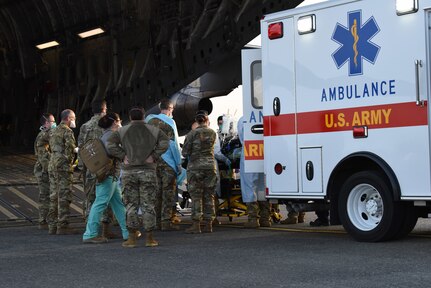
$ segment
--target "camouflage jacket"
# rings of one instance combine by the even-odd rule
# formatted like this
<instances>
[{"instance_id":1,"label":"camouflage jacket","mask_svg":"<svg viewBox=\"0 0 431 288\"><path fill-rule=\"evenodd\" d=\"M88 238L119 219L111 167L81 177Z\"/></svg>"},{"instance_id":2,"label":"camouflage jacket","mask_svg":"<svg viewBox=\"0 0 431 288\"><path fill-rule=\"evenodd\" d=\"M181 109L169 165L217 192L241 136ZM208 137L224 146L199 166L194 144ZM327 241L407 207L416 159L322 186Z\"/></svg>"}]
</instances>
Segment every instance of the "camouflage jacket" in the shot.
<instances>
[{"instance_id":1,"label":"camouflage jacket","mask_svg":"<svg viewBox=\"0 0 431 288\"><path fill-rule=\"evenodd\" d=\"M175 135L173 130L171 126L162 120L157 118L153 118L147 122L149 124L160 129L161 130L169 137L169 139L174 141L175 139Z\"/></svg>"},{"instance_id":2,"label":"camouflage jacket","mask_svg":"<svg viewBox=\"0 0 431 288\"><path fill-rule=\"evenodd\" d=\"M75 139L73 132L65 123L59 123L61 124L54 129L51 129L52 132L50 136L49 143L52 152L49 164L49 168L52 172L54 170L67 171L71 171L73 163L74 157L74 149L76 148Z\"/></svg>"},{"instance_id":3,"label":"camouflage jacket","mask_svg":"<svg viewBox=\"0 0 431 288\"><path fill-rule=\"evenodd\" d=\"M78 147L82 148L82 145L86 142L91 139L100 139L103 133L103 129L102 128L98 126L98 121L100 120L101 116L102 115L94 115L92 118L81 126L80 131L78 137Z\"/></svg>"},{"instance_id":4,"label":"camouflage jacket","mask_svg":"<svg viewBox=\"0 0 431 288\"><path fill-rule=\"evenodd\" d=\"M44 129L39 132L39 133L36 138L34 144L34 152L37 159L36 162L34 169L34 172L47 172L50 158L51 151L49 145L49 137L50 129Z\"/></svg>"},{"instance_id":5,"label":"camouflage jacket","mask_svg":"<svg viewBox=\"0 0 431 288\"><path fill-rule=\"evenodd\" d=\"M200 125L196 129L189 132L186 136L182 151L182 155L188 159L188 163L187 170L216 170L214 154L214 149L215 141L217 136L216 132L209 128L205 125Z\"/></svg>"},{"instance_id":6,"label":"camouflage jacket","mask_svg":"<svg viewBox=\"0 0 431 288\"><path fill-rule=\"evenodd\" d=\"M159 161L162 154L169 148L169 138L159 129L143 122L144 121L132 121L131 123L121 128L117 131L113 132L107 141L107 150L110 155L121 160L127 155L128 160L128 164L124 164L124 170L146 168L156 169L156 163L150 163L146 161L151 155L155 161Z\"/></svg>"},{"instance_id":7,"label":"camouflage jacket","mask_svg":"<svg viewBox=\"0 0 431 288\"><path fill-rule=\"evenodd\" d=\"M78 143L78 147L80 148L89 140L94 139L98 139L102 136L103 132L102 128L98 126L98 122L102 116L99 114L95 115L88 121L81 126L77 141ZM80 158L78 162L78 166L80 169L84 169L84 175L86 168Z\"/></svg>"}]
</instances>

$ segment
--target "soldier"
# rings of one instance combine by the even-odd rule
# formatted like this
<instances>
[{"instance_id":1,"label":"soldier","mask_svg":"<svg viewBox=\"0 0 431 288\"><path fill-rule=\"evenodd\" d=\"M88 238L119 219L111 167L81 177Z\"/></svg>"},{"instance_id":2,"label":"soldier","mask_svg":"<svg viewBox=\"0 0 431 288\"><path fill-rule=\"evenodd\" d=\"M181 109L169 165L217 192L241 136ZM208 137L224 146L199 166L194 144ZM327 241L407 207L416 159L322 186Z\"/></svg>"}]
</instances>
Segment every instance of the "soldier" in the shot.
<instances>
[{"instance_id":1,"label":"soldier","mask_svg":"<svg viewBox=\"0 0 431 288\"><path fill-rule=\"evenodd\" d=\"M213 226L219 225L222 223L218 220L217 216L218 214L219 198L222 194L220 180L221 182L220 175L219 162L223 162L226 167L230 168L231 166L231 162L229 158L222 153L221 148L220 138L218 137L217 136L214 148L214 155L216 160L216 171L217 179L216 188L216 192L214 195L215 210L216 214L214 219L213 222Z\"/></svg>"},{"instance_id":2,"label":"soldier","mask_svg":"<svg viewBox=\"0 0 431 288\"><path fill-rule=\"evenodd\" d=\"M158 191L156 198L156 203L155 207L156 213L156 226L160 228L163 231L179 230L179 226L175 226L170 222L174 210L176 214L175 200L176 192L176 178L182 172L180 148L178 142L178 134L176 124L172 117L172 113L174 109L173 104L169 99L163 99L159 105L161 113L157 115L151 114L146 119L147 123L160 129L169 137L170 141L169 149L162 155L162 159L157 163Z\"/></svg>"},{"instance_id":3,"label":"soldier","mask_svg":"<svg viewBox=\"0 0 431 288\"><path fill-rule=\"evenodd\" d=\"M156 169L157 165L156 161L159 161L161 156L169 147L169 138L159 129L144 122L144 110L141 108L132 108L129 113L130 123L116 131L108 138L107 148L110 155L121 160L124 164L123 169L122 182L123 200L126 206L127 227L129 233L129 237L127 241L123 242L122 246L128 248L132 248L137 246L136 239L136 232L140 227L140 222L138 216L138 211L140 207L143 214L144 227L146 232L146 247L158 246L158 242L154 240L152 231L156 228L156 217L154 208L155 202L155 197L158 190Z\"/></svg>"},{"instance_id":4,"label":"soldier","mask_svg":"<svg viewBox=\"0 0 431 288\"><path fill-rule=\"evenodd\" d=\"M183 156L188 158L187 173L188 190L191 196L192 202L192 217L193 223L191 227L186 230L186 233L196 234L201 232L200 224L201 220L205 220L205 226L202 232L212 233L212 222L215 217L214 204L214 197L217 179L216 172L216 165L214 155L214 147L217 135L216 132L209 128L208 112L200 110L196 113L195 120L199 125L196 129L189 132L186 136L182 152Z\"/></svg>"},{"instance_id":5,"label":"soldier","mask_svg":"<svg viewBox=\"0 0 431 288\"><path fill-rule=\"evenodd\" d=\"M93 139L98 139L102 136L103 132L102 128L98 127L98 120L106 114L107 108L106 101L102 101L100 102L96 102L92 104L92 110L94 114L92 118L81 126L78 137L78 147L81 148L88 140ZM82 169L84 191L86 198L84 201L84 219L86 219L89 213L92 204L95 198L95 194L96 176L88 171L84 165Z\"/></svg>"},{"instance_id":6,"label":"soldier","mask_svg":"<svg viewBox=\"0 0 431 288\"><path fill-rule=\"evenodd\" d=\"M244 144L240 162L240 175L242 199L247 206L248 220L244 225L245 228L249 228L270 227L271 225L270 205L268 201L257 201L257 195L258 191L264 191L264 177L263 173L245 173L244 164L245 159L244 150ZM244 116L239 119L237 126L238 134L242 144L244 140Z\"/></svg>"},{"instance_id":7,"label":"soldier","mask_svg":"<svg viewBox=\"0 0 431 288\"><path fill-rule=\"evenodd\" d=\"M305 212L301 212L289 211L286 219L281 221L280 220L280 224L286 224L290 225L291 224L304 223Z\"/></svg>"},{"instance_id":8,"label":"soldier","mask_svg":"<svg viewBox=\"0 0 431 288\"><path fill-rule=\"evenodd\" d=\"M37 158L36 163L34 167L34 174L37 180L39 189L39 229L44 230L48 230L47 216L49 211L50 195L50 186L48 170L48 166L50 158L51 151L49 147L49 136L50 130L56 127L55 119L53 115L49 113L45 113L41 116L40 121L41 125L39 134L37 136L34 145L34 151Z\"/></svg>"},{"instance_id":9,"label":"soldier","mask_svg":"<svg viewBox=\"0 0 431 288\"><path fill-rule=\"evenodd\" d=\"M74 153L77 152L74 135L71 129L76 127L75 120L75 114L71 109L67 109L61 112L61 122L59 126L52 130L49 141L49 145L52 153L49 163L50 193L50 203L48 216L49 234L52 235L76 234L76 230L70 229L68 219L70 212L70 206L72 198L72 194L71 190L73 178L73 167Z\"/></svg>"},{"instance_id":10,"label":"soldier","mask_svg":"<svg viewBox=\"0 0 431 288\"><path fill-rule=\"evenodd\" d=\"M107 105L105 100L93 102L92 105L92 110L94 114L92 118L81 126L78 138L78 147L81 148L88 140L95 139L100 139L103 133L103 129L98 126L98 123L101 118L106 115L107 109ZM91 206L95 200L96 182L96 177L97 176L88 171L84 165L82 173L83 177L84 191L86 198L84 201L84 218L86 221L91 209ZM121 237L110 231L110 226L112 211L109 205L107 209L104 212L101 220L102 224L102 236L109 239L118 238Z\"/></svg>"},{"instance_id":11,"label":"soldier","mask_svg":"<svg viewBox=\"0 0 431 288\"><path fill-rule=\"evenodd\" d=\"M217 124L218 126L217 133L220 144L223 142L223 137L222 133L223 125L223 115L220 115L217 119Z\"/></svg>"},{"instance_id":12,"label":"soldier","mask_svg":"<svg viewBox=\"0 0 431 288\"><path fill-rule=\"evenodd\" d=\"M120 189L118 182L120 168L118 164L114 162L111 168L107 173L105 180L98 179L98 183L96 186L96 197L89 214L85 232L83 236L83 243L89 243L98 244L107 242L107 238L103 234L100 238L99 233L100 219L103 213L110 204L121 229L124 241L128 239L128 231L126 225L126 218L125 214L126 210L121 198ZM107 140L113 132L118 130L122 126L120 117L117 113L109 112L99 120L98 124L103 130L103 134L100 140L101 140L106 147Z\"/></svg>"},{"instance_id":13,"label":"soldier","mask_svg":"<svg viewBox=\"0 0 431 288\"><path fill-rule=\"evenodd\" d=\"M318 218L314 221L312 221L310 222L310 226L316 227L321 226L328 226L330 225L329 216L329 210L319 210L315 212L315 213Z\"/></svg>"}]
</instances>

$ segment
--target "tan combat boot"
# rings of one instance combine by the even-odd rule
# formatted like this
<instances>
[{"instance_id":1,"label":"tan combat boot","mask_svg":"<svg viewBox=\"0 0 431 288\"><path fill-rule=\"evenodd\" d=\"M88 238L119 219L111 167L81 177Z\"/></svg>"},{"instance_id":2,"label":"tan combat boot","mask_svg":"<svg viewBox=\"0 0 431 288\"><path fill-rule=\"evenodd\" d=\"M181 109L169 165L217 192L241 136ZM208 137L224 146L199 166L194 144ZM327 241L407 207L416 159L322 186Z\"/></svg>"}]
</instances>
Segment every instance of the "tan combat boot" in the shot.
<instances>
[{"instance_id":1,"label":"tan combat boot","mask_svg":"<svg viewBox=\"0 0 431 288\"><path fill-rule=\"evenodd\" d=\"M177 211L175 205L172 209L171 217L170 219L172 224L177 224L181 223L181 219L177 216Z\"/></svg>"},{"instance_id":2,"label":"tan combat boot","mask_svg":"<svg viewBox=\"0 0 431 288\"><path fill-rule=\"evenodd\" d=\"M268 201L258 201L259 209L259 214L260 216L259 221L260 227L271 227L272 225L271 220L270 209L270 205Z\"/></svg>"},{"instance_id":3,"label":"tan combat boot","mask_svg":"<svg viewBox=\"0 0 431 288\"><path fill-rule=\"evenodd\" d=\"M205 223L205 225L203 229L202 230L203 233L212 233L213 231L212 227L213 225L213 221L211 220L207 220Z\"/></svg>"},{"instance_id":4,"label":"tan combat boot","mask_svg":"<svg viewBox=\"0 0 431 288\"><path fill-rule=\"evenodd\" d=\"M40 224L39 222L38 229L41 230L49 230L48 224L45 222L41 222Z\"/></svg>"},{"instance_id":5,"label":"tan combat boot","mask_svg":"<svg viewBox=\"0 0 431 288\"><path fill-rule=\"evenodd\" d=\"M246 203L247 205L248 219L246 223L244 223L243 227L246 228L255 229L260 227L258 216L258 204L255 202L249 202L251 203Z\"/></svg>"},{"instance_id":6,"label":"tan combat boot","mask_svg":"<svg viewBox=\"0 0 431 288\"><path fill-rule=\"evenodd\" d=\"M56 235L57 229L57 227L55 226L49 226L48 229L48 234L51 235Z\"/></svg>"},{"instance_id":7,"label":"tan combat boot","mask_svg":"<svg viewBox=\"0 0 431 288\"><path fill-rule=\"evenodd\" d=\"M102 222L102 233L101 237L109 239L117 239L121 238L120 235L119 235L115 233L110 230L110 224L108 223Z\"/></svg>"},{"instance_id":8,"label":"tan combat boot","mask_svg":"<svg viewBox=\"0 0 431 288\"><path fill-rule=\"evenodd\" d=\"M164 221L162 222L161 223L161 231L178 231L180 229L178 225L175 225L170 222L172 221Z\"/></svg>"},{"instance_id":9,"label":"tan combat boot","mask_svg":"<svg viewBox=\"0 0 431 288\"><path fill-rule=\"evenodd\" d=\"M199 234L201 233L200 222L201 221L193 221L193 223L191 227L185 230L186 233L189 234Z\"/></svg>"},{"instance_id":10,"label":"tan combat boot","mask_svg":"<svg viewBox=\"0 0 431 288\"><path fill-rule=\"evenodd\" d=\"M137 247L137 242L136 231L139 231L136 229L128 229L129 233L129 238L125 241L122 244L123 247L128 248L133 248Z\"/></svg>"},{"instance_id":11,"label":"tan combat boot","mask_svg":"<svg viewBox=\"0 0 431 288\"><path fill-rule=\"evenodd\" d=\"M305 213L306 212L299 212L298 217L298 223L304 223Z\"/></svg>"},{"instance_id":12,"label":"tan combat boot","mask_svg":"<svg viewBox=\"0 0 431 288\"><path fill-rule=\"evenodd\" d=\"M288 225L293 224L297 224L298 222L298 217L299 213L298 212L290 211L292 212L288 212L288 215L286 219L281 221L280 220L280 224L284 224Z\"/></svg>"},{"instance_id":13,"label":"tan combat boot","mask_svg":"<svg viewBox=\"0 0 431 288\"><path fill-rule=\"evenodd\" d=\"M218 226L222 224L220 220L218 220L217 216L212 222L212 226Z\"/></svg>"},{"instance_id":14,"label":"tan combat boot","mask_svg":"<svg viewBox=\"0 0 431 288\"><path fill-rule=\"evenodd\" d=\"M146 242L145 246L148 247L154 247L159 245L157 241L153 238L153 233L152 231L148 231L147 233L146 231Z\"/></svg>"}]
</instances>

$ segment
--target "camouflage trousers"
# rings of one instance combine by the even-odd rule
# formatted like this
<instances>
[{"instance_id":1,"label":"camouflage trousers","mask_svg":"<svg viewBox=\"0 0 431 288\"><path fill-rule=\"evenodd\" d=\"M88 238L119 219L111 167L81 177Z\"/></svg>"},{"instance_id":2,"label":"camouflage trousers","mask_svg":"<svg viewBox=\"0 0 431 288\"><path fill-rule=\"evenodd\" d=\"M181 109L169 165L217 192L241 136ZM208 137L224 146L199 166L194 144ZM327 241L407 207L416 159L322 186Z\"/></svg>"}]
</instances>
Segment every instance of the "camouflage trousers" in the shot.
<instances>
[{"instance_id":1,"label":"camouflage trousers","mask_svg":"<svg viewBox=\"0 0 431 288\"><path fill-rule=\"evenodd\" d=\"M175 205L176 187L176 172L168 165L162 160L157 167L157 174L158 188L155 203L156 219L158 227L161 222L169 222L172 214L172 210Z\"/></svg>"},{"instance_id":2,"label":"camouflage trousers","mask_svg":"<svg viewBox=\"0 0 431 288\"><path fill-rule=\"evenodd\" d=\"M215 218L214 197L216 187L217 179L216 172L212 170L189 170L187 174L188 190L192 200L192 221L199 221L203 220L207 221L211 221Z\"/></svg>"},{"instance_id":3,"label":"camouflage trousers","mask_svg":"<svg viewBox=\"0 0 431 288\"><path fill-rule=\"evenodd\" d=\"M83 185L85 196L87 198L84 199L83 208L83 216L85 221L86 221L88 216L90 213L92 204L94 203L96 196L96 188L97 180L96 175L95 175L91 173L87 170L85 170L83 181ZM113 215L112 210L110 206L108 206L108 208L104 210L101 220L101 222L108 223L110 223Z\"/></svg>"},{"instance_id":4,"label":"camouflage trousers","mask_svg":"<svg viewBox=\"0 0 431 288\"><path fill-rule=\"evenodd\" d=\"M73 172L69 171L52 171L49 173L50 183L50 201L49 210L47 218L48 220L48 224L50 228L59 227L57 228L67 227L69 223L68 220L70 213L70 205L72 201L72 192Z\"/></svg>"},{"instance_id":5,"label":"camouflage trousers","mask_svg":"<svg viewBox=\"0 0 431 288\"><path fill-rule=\"evenodd\" d=\"M142 170L123 170L122 183L123 201L126 207L127 228L132 229L139 229L140 225L139 215L140 209L143 217L143 226L146 231L150 231L154 230L156 225L155 200L158 187L157 180L156 169L146 169Z\"/></svg>"},{"instance_id":6,"label":"camouflage trousers","mask_svg":"<svg viewBox=\"0 0 431 288\"><path fill-rule=\"evenodd\" d=\"M35 173L35 175L38 183L39 193L39 204L38 208L39 212L39 224L46 224L47 222L47 216L49 211L50 201L50 186L49 175L47 171L42 171Z\"/></svg>"}]
</instances>

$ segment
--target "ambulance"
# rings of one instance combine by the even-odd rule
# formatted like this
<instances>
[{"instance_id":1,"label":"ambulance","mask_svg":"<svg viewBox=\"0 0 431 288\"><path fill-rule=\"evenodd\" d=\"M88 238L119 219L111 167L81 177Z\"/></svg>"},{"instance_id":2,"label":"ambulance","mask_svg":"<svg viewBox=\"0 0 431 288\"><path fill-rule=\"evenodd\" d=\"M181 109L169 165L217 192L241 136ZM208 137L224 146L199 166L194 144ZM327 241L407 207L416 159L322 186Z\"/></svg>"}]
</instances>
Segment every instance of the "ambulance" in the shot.
<instances>
[{"instance_id":1,"label":"ambulance","mask_svg":"<svg viewBox=\"0 0 431 288\"><path fill-rule=\"evenodd\" d=\"M265 173L266 197L270 202L286 204L291 210L302 211L331 210L331 224L341 223L349 234L358 241L374 242L398 239L408 234L415 226L419 217L429 218L431 209L430 108L428 104L431 86L431 44L431 0L333 0L313 5L267 15L261 21L262 46L258 49L244 49L242 54L245 142L245 172L261 172Z\"/></svg>"}]
</instances>

